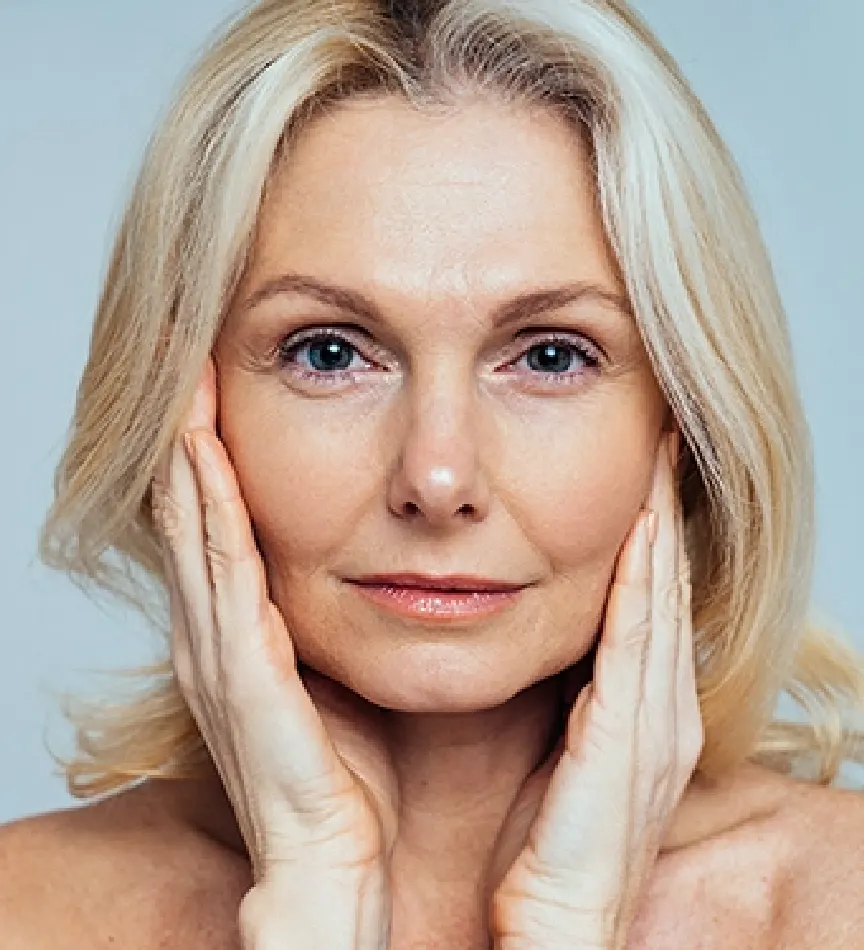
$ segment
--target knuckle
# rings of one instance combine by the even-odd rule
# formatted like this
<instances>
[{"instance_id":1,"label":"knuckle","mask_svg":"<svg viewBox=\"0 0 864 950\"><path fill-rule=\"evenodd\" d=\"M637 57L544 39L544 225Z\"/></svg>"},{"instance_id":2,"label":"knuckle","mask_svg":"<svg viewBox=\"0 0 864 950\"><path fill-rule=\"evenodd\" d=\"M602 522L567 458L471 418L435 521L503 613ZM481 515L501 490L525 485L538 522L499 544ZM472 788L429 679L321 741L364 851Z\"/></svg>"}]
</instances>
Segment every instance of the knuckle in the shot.
<instances>
[{"instance_id":1,"label":"knuckle","mask_svg":"<svg viewBox=\"0 0 864 950\"><path fill-rule=\"evenodd\" d=\"M224 529L223 514L219 501L205 496L203 515L204 536L203 540L206 555L213 571L222 574L226 572L232 560L229 543Z\"/></svg>"},{"instance_id":2,"label":"knuckle","mask_svg":"<svg viewBox=\"0 0 864 950\"><path fill-rule=\"evenodd\" d=\"M205 553L210 565L211 577L214 583L225 581L231 575L240 572L254 571L257 563L257 551L251 548L244 537L242 530L228 517L224 517L225 513L216 509L217 502L207 502L205 506L205 520L204 543Z\"/></svg>"},{"instance_id":3,"label":"knuckle","mask_svg":"<svg viewBox=\"0 0 864 950\"><path fill-rule=\"evenodd\" d=\"M678 608L679 589L677 581L672 581L664 586L661 591L659 601L661 610L665 617L674 617L677 612Z\"/></svg>"},{"instance_id":4,"label":"knuckle","mask_svg":"<svg viewBox=\"0 0 864 950\"><path fill-rule=\"evenodd\" d=\"M238 596L242 594L243 602L254 603L255 609L259 610L259 585L256 573L257 564L251 552L236 550L209 539L205 544L205 551L210 567L210 576L213 586L219 585L221 590L237 590ZM237 584L231 584L236 580Z\"/></svg>"},{"instance_id":5,"label":"knuckle","mask_svg":"<svg viewBox=\"0 0 864 950\"><path fill-rule=\"evenodd\" d=\"M169 543L177 541L182 535L185 528L186 517L182 507L168 485L161 481L154 481L151 490L151 506L154 522L157 528Z\"/></svg>"},{"instance_id":6,"label":"knuckle","mask_svg":"<svg viewBox=\"0 0 864 950\"><path fill-rule=\"evenodd\" d=\"M645 649L651 638L652 626L650 619L646 618L630 626L623 638L622 645L626 651L640 652Z\"/></svg>"},{"instance_id":7,"label":"knuckle","mask_svg":"<svg viewBox=\"0 0 864 950\"><path fill-rule=\"evenodd\" d=\"M234 560L220 543L209 537L205 540L205 554L210 567L211 578L214 584L222 584L230 577Z\"/></svg>"}]
</instances>

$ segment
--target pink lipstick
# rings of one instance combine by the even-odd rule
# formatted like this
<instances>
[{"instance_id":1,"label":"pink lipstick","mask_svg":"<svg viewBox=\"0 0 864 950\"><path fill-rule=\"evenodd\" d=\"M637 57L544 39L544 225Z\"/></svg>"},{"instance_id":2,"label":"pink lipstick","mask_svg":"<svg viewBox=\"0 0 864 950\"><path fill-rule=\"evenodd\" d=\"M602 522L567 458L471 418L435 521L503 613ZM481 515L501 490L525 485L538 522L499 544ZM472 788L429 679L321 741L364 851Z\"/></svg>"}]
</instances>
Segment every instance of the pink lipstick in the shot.
<instances>
[{"instance_id":1,"label":"pink lipstick","mask_svg":"<svg viewBox=\"0 0 864 950\"><path fill-rule=\"evenodd\" d=\"M462 575L447 575L390 574L368 576L352 579L351 583L361 596L386 610L403 616L439 622L451 620L486 617L502 611L513 604L527 585Z\"/></svg>"}]
</instances>

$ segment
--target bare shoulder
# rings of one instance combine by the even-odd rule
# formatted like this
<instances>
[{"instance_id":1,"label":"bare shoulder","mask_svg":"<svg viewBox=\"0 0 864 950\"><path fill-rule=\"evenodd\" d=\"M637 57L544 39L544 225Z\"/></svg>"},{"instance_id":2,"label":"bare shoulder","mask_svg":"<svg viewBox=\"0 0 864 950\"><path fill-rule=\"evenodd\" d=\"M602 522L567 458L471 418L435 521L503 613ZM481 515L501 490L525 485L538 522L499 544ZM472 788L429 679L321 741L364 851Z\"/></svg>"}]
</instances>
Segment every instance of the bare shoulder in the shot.
<instances>
[{"instance_id":1,"label":"bare shoulder","mask_svg":"<svg viewBox=\"0 0 864 950\"><path fill-rule=\"evenodd\" d=\"M166 946L234 950L240 946L236 925L238 905L248 885L246 868L172 815L162 791L140 786L95 803L30 817L0 827L0 924L4 950L146 950Z\"/></svg>"},{"instance_id":2,"label":"bare shoulder","mask_svg":"<svg viewBox=\"0 0 864 950\"><path fill-rule=\"evenodd\" d=\"M774 921L781 898L784 875L790 861L790 843L778 827L777 816L798 790L780 776L748 767L721 780L695 779L677 810L631 932L628 950L744 950L773 950Z\"/></svg>"},{"instance_id":3,"label":"bare shoulder","mask_svg":"<svg viewBox=\"0 0 864 950\"><path fill-rule=\"evenodd\" d=\"M662 854L632 934L630 950L670 950L684 946L696 950L864 950L864 806L864 794L810 785L755 767L748 767L728 780L699 790L691 802L669 850Z\"/></svg>"},{"instance_id":4,"label":"bare shoulder","mask_svg":"<svg viewBox=\"0 0 864 950\"><path fill-rule=\"evenodd\" d=\"M781 938L777 945L792 950L817 947L821 950L864 950L864 792L804 785L777 818L779 829L791 843L783 900L778 913L777 928Z\"/></svg>"}]
</instances>

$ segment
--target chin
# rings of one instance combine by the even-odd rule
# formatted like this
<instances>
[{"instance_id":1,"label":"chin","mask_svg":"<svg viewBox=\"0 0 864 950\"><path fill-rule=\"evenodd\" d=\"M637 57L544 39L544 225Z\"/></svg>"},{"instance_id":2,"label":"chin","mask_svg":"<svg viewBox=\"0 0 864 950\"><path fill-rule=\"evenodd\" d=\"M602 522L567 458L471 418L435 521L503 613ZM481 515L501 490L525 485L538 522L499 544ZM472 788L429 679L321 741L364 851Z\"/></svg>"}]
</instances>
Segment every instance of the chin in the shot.
<instances>
[{"instance_id":1,"label":"chin","mask_svg":"<svg viewBox=\"0 0 864 950\"><path fill-rule=\"evenodd\" d=\"M409 713L457 713L476 712L501 706L542 677L532 678L524 663L509 669L501 663L491 670L489 663L479 662L477 657L465 657L465 651L443 651L434 649L410 652L417 655L409 656L405 650L401 657L391 657L390 662L379 662L374 670L367 667L329 674L371 703L390 710Z\"/></svg>"}]
</instances>

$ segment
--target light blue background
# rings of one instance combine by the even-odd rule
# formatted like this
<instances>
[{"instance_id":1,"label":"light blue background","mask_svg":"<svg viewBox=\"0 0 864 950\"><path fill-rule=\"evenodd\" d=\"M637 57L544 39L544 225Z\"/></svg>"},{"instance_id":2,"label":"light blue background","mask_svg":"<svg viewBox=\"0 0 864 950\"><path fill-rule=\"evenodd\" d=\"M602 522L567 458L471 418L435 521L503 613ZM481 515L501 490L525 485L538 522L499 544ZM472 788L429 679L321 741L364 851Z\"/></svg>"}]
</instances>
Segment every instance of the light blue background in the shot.
<instances>
[{"instance_id":1,"label":"light blue background","mask_svg":"<svg viewBox=\"0 0 864 950\"><path fill-rule=\"evenodd\" d=\"M3 543L0 547L0 714L0 821L72 804L43 747L43 733L62 748L70 736L50 697L51 688L101 688L103 680L85 672L150 661L155 643L136 620L101 612L62 577L49 574L35 559L36 539L88 345L92 316L113 232L154 120L195 50L236 3L214 0L0 0L0 306L3 347L0 394L5 419L2 440ZM818 471L819 548L814 603L864 646L861 539L864 528L861 469L864 464L864 331L861 302L864 142L862 126L864 3L857 0L641 0L638 6L680 62L740 161L763 225L789 313L805 400L814 433Z\"/></svg>"}]
</instances>

